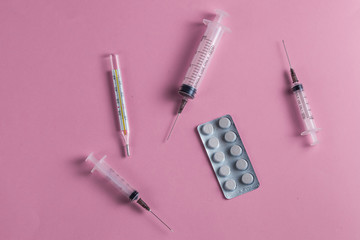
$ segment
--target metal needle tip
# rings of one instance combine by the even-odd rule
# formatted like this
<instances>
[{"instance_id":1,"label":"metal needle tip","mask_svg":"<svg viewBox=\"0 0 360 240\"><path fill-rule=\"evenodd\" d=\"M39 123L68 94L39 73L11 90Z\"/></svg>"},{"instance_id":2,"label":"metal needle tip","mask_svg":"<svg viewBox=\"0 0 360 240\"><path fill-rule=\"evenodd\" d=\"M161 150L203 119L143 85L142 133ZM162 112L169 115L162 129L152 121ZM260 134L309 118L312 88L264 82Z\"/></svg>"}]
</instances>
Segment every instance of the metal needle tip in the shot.
<instances>
[{"instance_id":1,"label":"metal needle tip","mask_svg":"<svg viewBox=\"0 0 360 240\"><path fill-rule=\"evenodd\" d=\"M178 113L174 122L168 136L166 140L167 141L168 141L172 132L174 128L178 118L180 114L181 113Z\"/></svg>"},{"instance_id":2,"label":"metal needle tip","mask_svg":"<svg viewBox=\"0 0 360 240\"><path fill-rule=\"evenodd\" d=\"M149 210L156 218L166 226L169 230L173 232L173 230L164 222L153 212L150 210Z\"/></svg>"},{"instance_id":3,"label":"metal needle tip","mask_svg":"<svg viewBox=\"0 0 360 240\"><path fill-rule=\"evenodd\" d=\"M126 144L126 148L127 156L130 156L130 153L129 144Z\"/></svg>"},{"instance_id":4,"label":"metal needle tip","mask_svg":"<svg viewBox=\"0 0 360 240\"><path fill-rule=\"evenodd\" d=\"M282 40L283 45L284 47L284 51L285 49L286 54L289 64L290 68L292 68L288 54L285 44L284 40Z\"/></svg>"}]
</instances>

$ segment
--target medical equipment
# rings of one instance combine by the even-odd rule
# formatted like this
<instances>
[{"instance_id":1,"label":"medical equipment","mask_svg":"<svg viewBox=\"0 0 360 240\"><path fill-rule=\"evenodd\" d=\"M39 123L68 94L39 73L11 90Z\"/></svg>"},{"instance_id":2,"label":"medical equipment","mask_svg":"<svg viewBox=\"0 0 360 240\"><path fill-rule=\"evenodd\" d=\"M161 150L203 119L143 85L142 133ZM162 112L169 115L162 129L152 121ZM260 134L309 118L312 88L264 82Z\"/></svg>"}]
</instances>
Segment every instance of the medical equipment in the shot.
<instances>
[{"instance_id":1,"label":"medical equipment","mask_svg":"<svg viewBox=\"0 0 360 240\"><path fill-rule=\"evenodd\" d=\"M230 115L225 115L221 117L200 125L198 125L197 129L211 165L223 193L226 199L231 199L245 193L249 192L258 188L260 184L256 175L248 154L238 132L234 122Z\"/></svg>"},{"instance_id":2,"label":"medical equipment","mask_svg":"<svg viewBox=\"0 0 360 240\"><path fill-rule=\"evenodd\" d=\"M119 58L117 54L111 54L110 56L110 60L112 71L113 84L114 88L117 107L117 111L119 119L120 131L125 143L127 156L130 156L129 141L129 136L130 132L127 115L125 100L122 79L120 69Z\"/></svg>"},{"instance_id":3,"label":"medical equipment","mask_svg":"<svg viewBox=\"0 0 360 240\"><path fill-rule=\"evenodd\" d=\"M299 81L296 75L294 70L291 65L290 61L285 44L284 40L282 40L282 41L290 67L290 72L292 80L292 85L291 89L295 96L298 107L305 126L305 131L300 134L302 135L306 135L310 134L312 142L311 143L312 146L317 144L318 142L317 135L316 137L316 132L320 131L320 128L317 128L308 102L306 96L303 86Z\"/></svg>"},{"instance_id":4,"label":"medical equipment","mask_svg":"<svg viewBox=\"0 0 360 240\"><path fill-rule=\"evenodd\" d=\"M114 170L105 161L106 155L99 160L98 161L92 152L86 159L85 161L90 161L94 166L90 173L92 173L96 170L100 173L112 183L116 188L118 190L127 197L128 197L131 202L135 201L142 207L153 214L156 218L166 226L169 230L173 231L170 227L161 220L139 196L139 192L137 191L133 188Z\"/></svg>"},{"instance_id":5,"label":"medical equipment","mask_svg":"<svg viewBox=\"0 0 360 240\"><path fill-rule=\"evenodd\" d=\"M203 36L186 74L185 78L178 92L182 97L181 103L175 120L168 135L167 140L168 140L173 130L177 120L179 116L182 112L188 100L194 98L200 83L209 65L209 63L213 56L213 54L221 39L224 32L226 31L230 31L230 29L221 24L222 18L229 15L226 12L221 10L216 10L216 18L212 21L205 19L203 21L207 28Z\"/></svg>"}]
</instances>

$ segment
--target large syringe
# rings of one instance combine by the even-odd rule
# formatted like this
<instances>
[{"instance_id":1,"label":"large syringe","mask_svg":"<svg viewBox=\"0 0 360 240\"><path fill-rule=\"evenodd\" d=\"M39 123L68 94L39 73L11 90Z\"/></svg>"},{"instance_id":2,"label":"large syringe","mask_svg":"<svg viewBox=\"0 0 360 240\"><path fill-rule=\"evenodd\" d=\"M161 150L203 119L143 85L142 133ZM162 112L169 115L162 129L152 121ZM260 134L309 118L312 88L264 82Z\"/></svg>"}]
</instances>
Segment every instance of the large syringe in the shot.
<instances>
[{"instance_id":1,"label":"large syringe","mask_svg":"<svg viewBox=\"0 0 360 240\"><path fill-rule=\"evenodd\" d=\"M188 100L194 98L200 83L207 69L212 58L216 48L220 41L225 31L230 31L230 29L221 24L222 18L228 15L225 11L220 10L216 10L216 18L212 21L205 19L203 21L207 28L203 36L186 74L185 78L178 92L182 97L181 103L177 113L177 115L167 138L168 140L179 116L182 112Z\"/></svg>"}]
</instances>

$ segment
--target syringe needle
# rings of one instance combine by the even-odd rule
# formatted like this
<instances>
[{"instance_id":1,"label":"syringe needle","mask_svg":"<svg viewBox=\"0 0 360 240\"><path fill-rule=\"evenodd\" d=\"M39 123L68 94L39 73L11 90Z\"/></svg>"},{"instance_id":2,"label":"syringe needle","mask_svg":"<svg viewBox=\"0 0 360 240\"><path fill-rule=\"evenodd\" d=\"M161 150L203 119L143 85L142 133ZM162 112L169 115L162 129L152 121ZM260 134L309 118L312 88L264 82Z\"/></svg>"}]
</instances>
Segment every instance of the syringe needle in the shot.
<instances>
[{"instance_id":1,"label":"syringe needle","mask_svg":"<svg viewBox=\"0 0 360 240\"><path fill-rule=\"evenodd\" d=\"M153 214L156 218L166 226L169 230L174 231L166 224L153 212L152 211L148 205L147 205L141 198L137 200L137 203L142 207Z\"/></svg>"},{"instance_id":2,"label":"syringe needle","mask_svg":"<svg viewBox=\"0 0 360 240\"><path fill-rule=\"evenodd\" d=\"M171 134L173 130L179 116L182 112L184 108L187 103L188 99L187 101L187 98L184 97L181 101L180 107L179 108L178 113L174 122L167 138L166 141L168 141Z\"/></svg>"},{"instance_id":3,"label":"syringe needle","mask_svg":"<svg viewBox=\"0 0 360 240\"><path fill-rule=\"evenodd\" d=\"M282 40L283 45L284 47L284 51L285 49L286 54L289 64L290 68L292 68L289 57L287 51L284 40Z\"/></svg>"},{"instance_id":4,"label":"syringe needle","mask_svg":"<svg viewBox=\"0 0 360 240\"><path fill-rule=\"evenodd\" d=\"M168 141L172 132L174 128L178 118L180 114L181 113L178 113L176 118L173 124L168 136L166 140L167 141Z\"/></svg>"},{"instance_id":5,"label":"syringe needle","mask_svg":"<svg viewBox=\"0 0 360 240\"><path fill-rule=\"evenodd\" d=\"M149 210L156 218L166 226L169 230L173 232L173 230L164 222L156 215L153 211Z\"/></svg>"},{"instance_id":6,"label":"syringe needle","mask_svg":"<svg viewBox=\"0 0 360 240\"><path fill-rule=\"evenodd\" d=\"M290 72L293 83L299 82L298 78L297 77L294 69L292 68L288 54L285 44L284 40L282 40L282 41L284 48L289 64L290 68Z\"/></svg>"}]
</instances>

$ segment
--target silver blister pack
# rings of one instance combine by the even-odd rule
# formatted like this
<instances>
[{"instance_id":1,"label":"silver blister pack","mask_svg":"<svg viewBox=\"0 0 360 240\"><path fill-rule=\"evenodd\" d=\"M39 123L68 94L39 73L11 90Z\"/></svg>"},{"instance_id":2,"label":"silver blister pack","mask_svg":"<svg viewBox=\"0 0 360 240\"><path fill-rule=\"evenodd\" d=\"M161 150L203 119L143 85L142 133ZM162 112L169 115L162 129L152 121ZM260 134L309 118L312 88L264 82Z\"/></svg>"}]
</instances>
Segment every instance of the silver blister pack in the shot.
<instances>
[{"instance_id":1,"label":"silver blister pack","mask_svg":"<svg viewBox=\"0 0 360 240\"><path fill-rule=\"evenodd\" d=\"M255 173L254 169L234 123L230 115L226 115L221 117L200 125L197 128L200 137L202 141L212 167L223 193L226 199L230 199L253 190L259 187L259 182Z\"/></svg>"}]
</instances>

